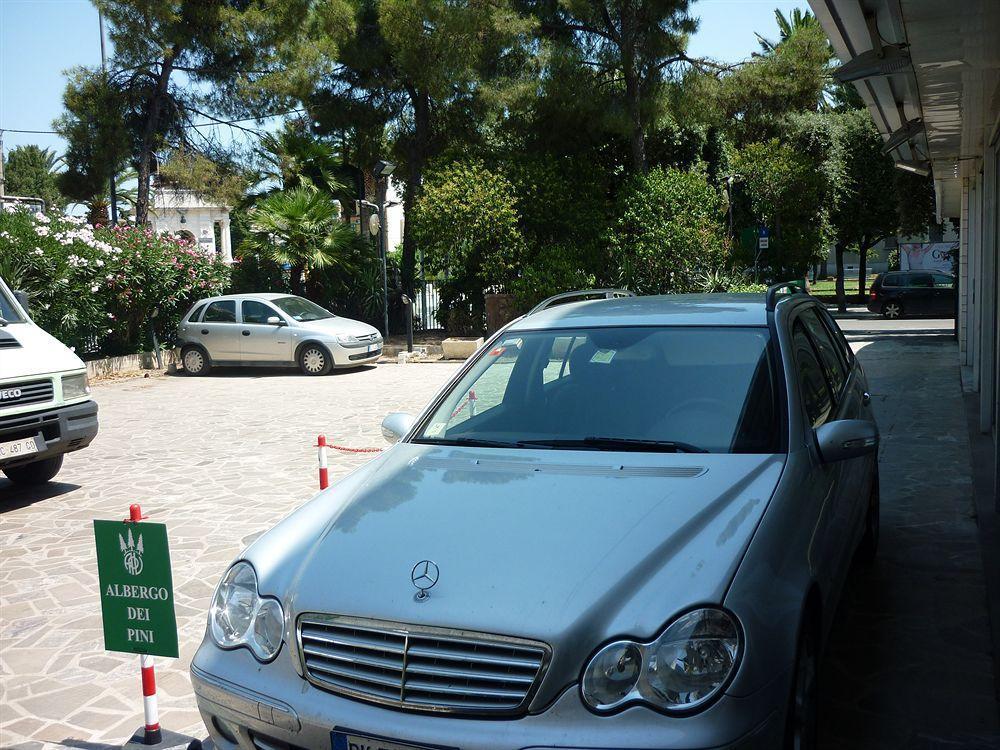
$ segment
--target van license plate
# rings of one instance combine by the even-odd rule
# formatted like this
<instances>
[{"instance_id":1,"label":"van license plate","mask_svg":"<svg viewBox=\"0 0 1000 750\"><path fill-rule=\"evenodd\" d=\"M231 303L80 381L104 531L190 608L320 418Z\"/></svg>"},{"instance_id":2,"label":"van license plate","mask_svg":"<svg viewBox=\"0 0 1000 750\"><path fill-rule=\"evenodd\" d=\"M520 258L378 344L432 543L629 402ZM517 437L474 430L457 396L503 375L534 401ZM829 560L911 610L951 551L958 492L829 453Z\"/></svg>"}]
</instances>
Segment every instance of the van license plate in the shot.
<instances>
[{"instance_id":1,"label":"van license plate","mask_svg":"<svg viewBox=\"0 0 1000 750\"><path fill-rule=\"evenodd\" d=\"M331 734L333 750L439 750L427 746L410 744L393 740L341 731L334 730Z\"/></svg>"},{"instance_id":2,"label":"van license plate","mask_svg":"<svg viewBox=\"0 0 1000 750\"><path fill-rule=\"evenodd\" d=\"M17 458L37 453L41 450L37 436L6 442L0 442L0 460Z\"/></svg>"}]
</instances>

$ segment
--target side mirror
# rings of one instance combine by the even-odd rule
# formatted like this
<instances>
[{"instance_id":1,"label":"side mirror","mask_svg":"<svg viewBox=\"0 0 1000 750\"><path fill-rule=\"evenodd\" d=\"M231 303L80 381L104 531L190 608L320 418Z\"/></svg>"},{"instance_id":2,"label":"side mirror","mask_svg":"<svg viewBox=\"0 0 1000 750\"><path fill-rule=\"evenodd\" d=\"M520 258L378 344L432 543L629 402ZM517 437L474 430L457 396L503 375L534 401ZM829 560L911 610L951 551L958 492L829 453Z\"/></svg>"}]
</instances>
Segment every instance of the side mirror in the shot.
<instances>
[{"instance_id":1,"label":"side mirror","mask_svg":"<svg viewBox=\"0 0 1000 750\"><path fill-rule=\"evenodd\" d=\"M30 315L29 298L26 292L19 290L14 290L14 296L18 303L24 310L24 311Z\"/></svg>"},{"instance_id":2,"label":"side mirror","mask_svg":"<svg viewBox=\"0 0 1000 750\"><path fill-rule=\"evenodd\" d=\"M266 324L274 326L283 326L287 324L283 321L280 317L276 316L269 316L266 320Z\"/></svg>"},{"instance_id":3,"label":"side mirror","mask_svg":"<svg viewBox=\"0 0 1000 750\"><path fill-rule=\"evenodd\" d=\"M402 437L408 433L415 423L415 418L409 414L401 412L395 412L386 416L382 422L381 427L383 436L388 443L393 444L397 443Z\"/></svg>"},{"instance_id":4,"label":"side mirror","mask_svg":"<svg viewBox=\"0 0 1000 750\"><path fill-rule=\"evenodd\" d=\"M879 443L879 436L876 424L866 420L839 420L825 423L814 431L821 459L827 463L865 456L876 451Z\"/></svg>"}]
</instances>

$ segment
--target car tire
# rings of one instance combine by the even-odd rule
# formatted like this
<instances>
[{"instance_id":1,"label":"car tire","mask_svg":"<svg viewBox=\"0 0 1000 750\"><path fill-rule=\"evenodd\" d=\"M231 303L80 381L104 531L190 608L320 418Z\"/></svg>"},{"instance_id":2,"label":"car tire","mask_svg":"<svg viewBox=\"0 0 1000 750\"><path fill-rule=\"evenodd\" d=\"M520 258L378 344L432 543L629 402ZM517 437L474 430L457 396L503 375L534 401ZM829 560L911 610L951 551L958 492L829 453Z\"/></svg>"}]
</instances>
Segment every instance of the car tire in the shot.
<instances>
[{"instance_id":1,"label":"car tire","mask_svg":"<svg viewBox=\"0 0 1000 750\"><path fill-rule=\"evenodd\" d=\"M192 376L204 376L209 374L212 368L211 362L206 351L199 346L190 346L182 349L181 360L183 367L185 373Z\"/></svg>"},{"instance_id":2,"label":"car tire","mask_svg":"<svg viewBox=\"0 0 1000 750\"><path fill-rule=\"evenodd\" d=\"M882 316L887 319L893 320L903 317L903 307L899 302L891 301L883 304L882 309Z\"/></svg>"},{"instance_id":3,"label":"car tire","mask_svg":"<svg viewBox=\"0 0 1000 750\"><path fill-rule=\"evenodd\" d=\"M807 619L804 623L799 636L786 722L785 750L815 750L818 746L818 685L819 645L818 628Z\"/></svg>"},{"instance_id":4,"label":"car tire","mask_svg":"<svg viewBox=\"0 0 1000 750\"><path fill-rule=\"evenodd\" d=\"M298 362L301 371L305 374L311 376L320 376L328 374L333 368L332 356L326 348L321 345L314 343L305 343L299 351Z\"/></svg>"},{"instance_id":5,"label":"car tire","mask_svg":"<svg viewBox=\"0 0 1000 750\"><path fill-rule=\"evenodd\" d=\"M877 557L880 532L880 492L878 471L876 467L869 496L868 507L866 513L865 532L857 551L857 560L865 565L873 565Z\"/></svg>"},{"instance_id":6,"label":"car tire","mask_svg":"<svg viewBox=\"0 0 1000 750\"><path fill-rule=\"evenodd\" d=\"M15 485L32 486L42 484L51 480L57 475L62 466L64 455L59 455L20 466L6 468L2 471Z\"/></svg>"}]
</instances>

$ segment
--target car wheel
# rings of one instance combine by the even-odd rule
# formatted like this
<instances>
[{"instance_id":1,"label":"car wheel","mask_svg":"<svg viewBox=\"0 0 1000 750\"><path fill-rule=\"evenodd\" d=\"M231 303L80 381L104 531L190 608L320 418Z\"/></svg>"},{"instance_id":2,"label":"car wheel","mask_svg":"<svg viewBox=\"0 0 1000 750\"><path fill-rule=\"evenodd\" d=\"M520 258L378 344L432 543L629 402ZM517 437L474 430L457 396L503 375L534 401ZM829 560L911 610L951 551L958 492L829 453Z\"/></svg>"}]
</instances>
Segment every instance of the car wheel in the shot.
<instances>
[{"instance_id":1,"label":"car wheel","mask_svg":"<svg viewBox=\"0 0 1000 750\"><path fill-rule=\"evenodd\" d=\"M15 484L27 486L42 484L54 478L58 473L63 463L63 455L61 454L50 458L40 460L25 465L7 468L3 469L3 473Z\"/></svg>"},{"instance_id":2,"label":"car wheel","mask_svg":"<svg viewBox=\"0 0 1000 750\"><path fill-rule=\"evenodd\" d=\"M818 668L819 658L818 639L815 627L811 627L807 620L800 635L793 676L793 682L787 718L785 750L815 750L818 742Z\"/></svg>"},{"instance_id":3,"label":"car wheel","mask_svg":"<svg viewBox=\"0 0 1000 750\"><path fill-rule=\"evenodd\" d=\"M896 302L888 302L883 305L882 312L883 317L890 319L897 319L903 316L903 309L900 303Z\"/></svg>"},{"instance_id":4,"label":"car wheel","mask_svg":"<svg viewBox=\"0 0 1000 750\"><path fill-rule=\"evenodd\" d=\"M194 376L203 376L208 374L211 370L211 364L206 352L198 346L192 346L183 350L182 355L182 362L185 373Z\"/></svg>"},{"instance_id":5,"label":"car wheel","mask_svg":"<svg viewBox=\"0 0 1000 750\"><path fill-rule=\"evenodd\" d=\"M316 344L307 344L301 350L299 354L299 366L303 373L313 376L318 375L327 375L332 369L332 358L326 348Z\"/></svg>"},{"instance_id":6,"label":"car wheel","mask_svg":"<svg viewBox=\"0 0 1000 750\"><path fill-rule=\"evenodd\" d=\"M858 548L858 560L866 565L871 565L876 561L880 531L880 499L879 476L876 468L870 493L866 517L865 532Z\"/></svg>"}]
</instances>

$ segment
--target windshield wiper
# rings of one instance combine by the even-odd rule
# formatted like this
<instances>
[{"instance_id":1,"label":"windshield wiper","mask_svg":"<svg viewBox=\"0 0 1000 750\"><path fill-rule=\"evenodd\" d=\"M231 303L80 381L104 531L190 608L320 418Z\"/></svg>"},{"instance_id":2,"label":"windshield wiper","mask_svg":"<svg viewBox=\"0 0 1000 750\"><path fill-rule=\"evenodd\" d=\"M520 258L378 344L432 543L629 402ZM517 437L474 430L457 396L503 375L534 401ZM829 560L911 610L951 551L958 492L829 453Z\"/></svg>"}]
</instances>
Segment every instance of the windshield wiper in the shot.
<instances>
[{"instance_id":1,"label":"windshield wiper","mask_svg":"<svg viewBox=\"0 0 1000 750\"><path fill-rule=\"evenodd\" d=\"M651 440L613 437L590 436L580 439L544 439L519 441L519 445L570 449L575 448L602 450L611 450L653 452L663 452L708 453L706 449L692 444L678 441Z\"/></svg>"},{"instance_id":2,"label":"windshield wiper","mask_svg":"<svg viewBox=\"0 0 1000 750\"><path fill-rule=\"evenodd\" d=\"M415 439L413 442L425 444L442 445L456 445L476 447L517 448L523 447L521 443L509 442L492 440L469 437L439 438L425 438Z\"/></svg>"}]
</instances>

